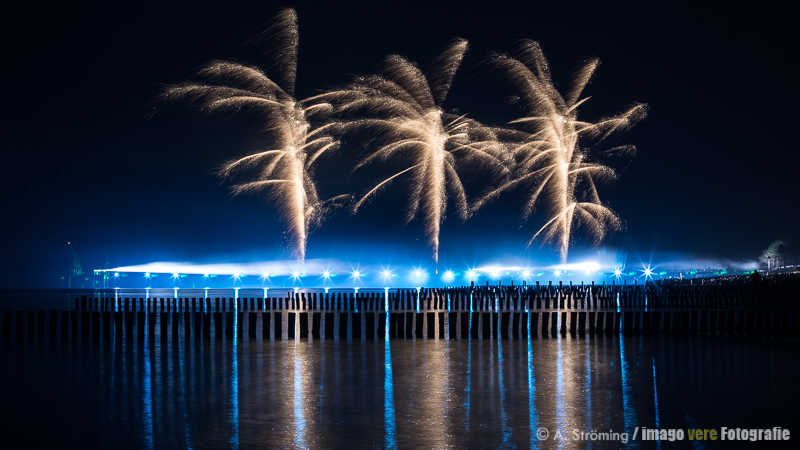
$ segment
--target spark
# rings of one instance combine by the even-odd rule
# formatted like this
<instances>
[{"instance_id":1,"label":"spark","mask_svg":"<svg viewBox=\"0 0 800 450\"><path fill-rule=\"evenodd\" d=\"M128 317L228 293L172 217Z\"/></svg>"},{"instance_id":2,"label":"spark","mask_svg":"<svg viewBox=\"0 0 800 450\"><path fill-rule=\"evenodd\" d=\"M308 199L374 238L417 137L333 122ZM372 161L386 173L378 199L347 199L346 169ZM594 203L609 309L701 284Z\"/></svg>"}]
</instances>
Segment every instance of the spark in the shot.
<instances>
[{"instance_id":1,"label":"spark","mask_svg":"<svg viewBox=\"0 0 800 450\"><path fill-rule=\"evenodd\" d=\"M207 82L192 82L168 86L161 98L166 101L179 101L200 104L205 113L246 110L255 113L264 121L259 132L270 138L271 144L250 155L230 160L219 167L218 174L222 179L232 179L240 172L251 174L251 178L232 187L233 195L250 194L263 194L277 208L279 217L286 227L286 234L292 255L302 261L305 257L308 233L314 228L320 225L326 214L347 196L339 196L323 201L319 199L313 178L312 165L320 156L337 148L340 143L329 134L333 124L312 125L312 119L320 121L326 112L330 112L331 105L306 99L297 101L294 97L299 36L296 12L292 9L283 9L273 22L256 40L268 41L277 82L270 78L259 68L234 62L212 61L197 73Z\"/></svg>"},{"instance_id":2,"label":"spark","mask_svg":"<svg viewBox=\"0 0 800 450\"><path fill-rule=\"evenodd\" d=\"M524 41L519 49L517 58L498 54L493 61L496 67L503 69L511 83L519 92L531 115L510 122L517 125L522 129L498 131L498 136L513 142L512 149L517 168L510 181L488 192L476 202L474 208L478 208L491 201L503 192L522 186L530 188L521 218L526 221L540 203L546 214L545 224L536 232L528 243L528 248L538 238L545 244L554 244L559 253L562 263L566 262L573 228L583 227L598 246L608 232L620 230L621 226L618 215L599 200L596 183L613 179L617 176L612 169L593 158L588 147L580 146L581 142L597 144L614 132L628 129L646 116L646 104L636 104L620 114L591 123L578 120L578 107L589 98L579 99L599 63L597 59L589 59L577 69L564 95L558 92L551 78L547 61L538 42ZM603 154L611 156L634 154L634 146L621 146L606 150Z\"/></svg>"},{"instance_id":3,"label":"spark","mask_svg":"<svg viewBox=\"0 0 800 450\"><path fill-rule=\"evenodd\" d=\"M356 79L350 87L334 95L326 94L337 107L337 111L351 114L366 113L366 118L350 120L344 125L345 129L372 131L380 144L358 163L353 170L363 168L376 161L395 159L403 160L403 169L380 182L354 203L352 210L354 214L398 177L405 175L409 177L408 188L409 194L406 218L407 223L421 216L434 261L438 264L440 226L445 220L449 198L453 200L459 217L465 221L470 214L465 193L458 171L463 165L474 165L494 175L503 174L505 149L490 128L464 116L446 113L441 106L467 49L467 40L457 39L435 60L433 69L427 76L412 62L400 55L391 55L385 59L380 75L365 76Z\"/></svg>"}]
</instances>

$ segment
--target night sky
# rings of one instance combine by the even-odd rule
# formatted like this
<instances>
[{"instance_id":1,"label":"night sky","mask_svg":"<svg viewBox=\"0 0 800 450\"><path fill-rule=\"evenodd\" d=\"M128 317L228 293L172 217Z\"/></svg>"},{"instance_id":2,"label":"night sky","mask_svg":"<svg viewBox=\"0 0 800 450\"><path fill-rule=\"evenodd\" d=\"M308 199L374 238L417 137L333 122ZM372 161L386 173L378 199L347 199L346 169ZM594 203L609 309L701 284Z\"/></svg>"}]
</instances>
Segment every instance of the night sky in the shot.
<instances>
[{"instance_id":1,"label":"night sky","mask_svg":"<svg viewBox=\"0 0 800 450\"><path fill-rule=\"evenodd\" d=\"M625 220L625 230L606 241L605 248L646 259L686 261L708 260L753 261L775 239L785 239L789 255L799 255L796 113L799 98L794 66L799 42L789 2L598 2L463 2L458 6L437 6L441 2L300 2L293 4L266 2L136 2L124 6L68 2L4 4L2 13L4 102L2 128L3 267L0 287L56 287L66 264L66 242L71 241L86 270L158 261L241 262L288 258L274 209L257 197L230 197L229 188L211 173L217 164L254 149L256 117L243 115L202 118L188 108L161 108L153 99L166 84L191 79L198 68L212 59L235 60L268 68L260 48L243 44L263 28L279 6L294 6L299 15L300 37L297 98L345 83L355 75L372 73L387 54L400 53L424 67L456 36L470 40L470 48L444 105L492 125L502 125L525 113L509 100L515 91L485 63L491 51L509 52L520 38L541 42L557 82L566 83L568 74L586 57L599 57L602 63L584 95L592 96L578 116L592 122L638 101L649 105L648 119L599 147L634 143L638 152L632 160L606 161L619 171L619 179L600 189L600 196ZM308 258L378 259L377 252L397 263L432 264L420 221L403 226L403 192L399 184L388 190L355 218L340 210L308 238ZM551 263L558 258L551 248L523 248L543 217L520 224L521 190L505 196L462 225L453 212L442 229L442 264L460 266L503 256ZM316 171L321 197L366 190L381 174L348 171L363 151L357 137L346 137L341 150L318 164ZM588 242L577 234L571 255L592 254ZM472 193L482 190L477 179L467 188Z\"/></svg>"}]
</instances>

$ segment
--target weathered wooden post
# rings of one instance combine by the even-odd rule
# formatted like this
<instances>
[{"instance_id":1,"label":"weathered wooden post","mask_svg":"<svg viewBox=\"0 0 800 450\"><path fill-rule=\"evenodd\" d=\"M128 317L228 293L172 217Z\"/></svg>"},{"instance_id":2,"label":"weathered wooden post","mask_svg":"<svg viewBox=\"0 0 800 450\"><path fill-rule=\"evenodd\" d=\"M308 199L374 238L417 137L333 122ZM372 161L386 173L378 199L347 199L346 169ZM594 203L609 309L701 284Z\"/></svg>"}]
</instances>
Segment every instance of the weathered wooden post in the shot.
<instances>
[{"instance_id":1,"label":"weathered wooden post","mask_svg":"<svg viewBox=\"0 0 800 450\"><path fill-rule=\"evenodd\" d=\"M233 327L235 317L234 316L235 312L224 312L223 314L225 317L225 335L226 339L234 339L234 325Z\"/></svg>"},{"instance_id":2,"label":"weathered wooden post","mask_svg":"<svg viewBox=\"0 0 800 450\"><path fill-rule=\"evenodd\" d=\"M257 332L256 332L258 312L248 312L248 338L255 341Z\"/></svg>"},{"instance_id":3,"label":"weathered wooden post","mask_svg":"<svg viewBox=\"0 0 800 450\"><path fill-rule=\"evenodd\" d=\"M346 310L339 313L339 335L340 339L347 339L347 329L349 314Z\"/></svg>"},{"instance_id":4,"label":"weathered wooden post","mask_svg":"<svg viewBox=\"0 0 800 450\"><path fill-rule=\"evenodd\" d=\"M266 341L270 340L270 325L271 313L267 312L262 312L261 316L262 318L262 341Z\"/></svg>"},{"instance_id":5,"label":"weathered wooden post","mask_svg":"<svg viewBox=\"0 0 800 450\"><path fill-rule=\"evenodd\" d=\"M293 310L287 313L287 338L291 340L295 338L296 314Z\"/></svg>"},{"instance_id":6,"label":"weathered wooden post","mask_svg":"<svg viewBox=\"0 0 800 450\"><path fill-rule=\"evenodd\" d=\"M542 323L541 330L542 328L541 335L542 337L546 337L550 335L549 331L550 321L551 314L547 312L543 312L541 315Z\"/></svg>"},{"instance_id":7,"label":"weathered wooden post","mask_svg":"<svg viewBox=\"0 0 800 450\"><path fill-rule=\"evenodd\" d=\"M375 316L376 318L375 312L365 312L365 335L366 339L371 340L375 338ZM369 306L374 307L374 303Z\"/></svg>"},{"instance_id":8,"label":"weathered wooden post","mask_svg":"<svg viewBox=\"0 0 800 450\"><path fill-rule=\"evenodd\" d=\"M282 311L275 311L274 314L274 340L282 340Z\"/></svg>"},{"instance_id":9,"label":"weathered wooden post","mask_svg":"<svg viewBox=\"0 0 800 450\"><path fill-rule=\"evenodd\" d=\"M326 339L334 339L334 328L335 312L326 312L324 318L325 318L324 329L324 335Z\"/></svg>"},{"instance_id":10,"label":"weathered wooden post","mask_svg":"<svg viewBox=\"0 0 800 450\"><path fill-rule=\"evenodd\" d=\"M352 339L361 339L361 318L362 312L352 313Z\"/></svg>"},{"instance_id":11,"label":"weathered wooden post","mask_svg":"<svg viewBox=\"0 0 800 450\"><path fill-rule=\"evenodd\" d=\"M198 328L203 337L203 341L211 341L211 312L202 312L198 311L195 317L195 335L197 335Z\"/></svg>"},{"instance_id":12,"label":"weathered wooden post","mask_svg":"<svg viewBox=\"0 0 800 450\"><path fill-rule=\"evenodd\" d=\"M166 342L169 336L169 319L170 313L162 310L159 314L160 335L160 339L162 343Z\"/></svg>"}]
</instances>

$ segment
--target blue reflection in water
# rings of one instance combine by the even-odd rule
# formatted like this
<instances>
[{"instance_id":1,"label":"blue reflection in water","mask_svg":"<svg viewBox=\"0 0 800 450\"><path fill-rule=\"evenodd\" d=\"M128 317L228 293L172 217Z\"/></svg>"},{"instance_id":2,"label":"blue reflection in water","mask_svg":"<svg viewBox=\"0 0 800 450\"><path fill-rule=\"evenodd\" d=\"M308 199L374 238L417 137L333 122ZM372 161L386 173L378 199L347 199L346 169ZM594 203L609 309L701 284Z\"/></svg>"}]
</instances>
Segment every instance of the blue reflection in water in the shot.
<instances>
[{"instance_id":1,"label":"blue reflection in water","mask_svg":"<svg viewBox=\"0 0 800 450\"><path fill-rule=\"evenodd\" d=\"M625 432L632 433L637 422L633 399L632 389L630 383L629 364L625 357L625 345L623 335L620 333L620 368L622 384L623 404L624 414Z\"/></svg>"},{"instance_id":2,"label":"blue reflection in water","mask_svg":"<svg viewBox=\"0 0 800 450\"><path fill-rule=\"evenodd\" d=\"M465 406L464 404L465 414L465 429L469 430L470 411L471 393L471 356L472 344L467 346L468 351L467 358L466 385L465 391L466 395Z\"/></svg>"},{"instance_id":3,"label":"blue reflection in water","mask_svg":"<svg viewBox=\"0 0 800 450\"><path fill-rule=\"evenodd\" d=\"M687 428L698 430L703 428L700 423L687 413L686 412L685 417ZM692 442L693 448L698 449L705 449L707 448L704 442L699 440L694 440L690 442Z\"/></svg>"},{"instance_id":4,"label":"blue reflection in water","mask_svg":"<svg viewBox=\"0 0 800 450\"><path fill-rule=\"evenodd\" d=\"M233 448L239 448L239 415L238 392L238 370L237 339L238 335L237 331L238 305L238 300L234 301L233 320L233 337L231 341L232 371L231 377L230 411L230 421L232 428L232 435L229 441Z\"/></svg>"},{"instance_id":5,"label":"blue reflection in water","mask_svg":"<svg viewBox=\"0 0 800 450\"><path fill-rule=\"evenodd\" d=\"M655 429L660 429L660 416L658 400L658 396L656 376L656 370L654 358L652 358L653 378L654 401L655 409ZM657 443L657 448L661 448L661 442L660 439Z\"/></svg>"},{"instance_id":6,"label":"blue reflection in water","mask_svg":"<svg viewBox=\"0 0 800 450\"><path fill-rule=\"evenodd\" d=\"M151 366L149 344L149 333L145 332L144 337L144 356L143 391L143 402L144 409L143 413L145 448L154 448L153 431L153 418L152 397L151 374ZM147 321L148 314L145 314L145 330L149 329Z\"/></svg>"},{"instance_id":7,"label":"blue reflection in water","mask_svg":"<svg viewBox=\"0 0 800 450\"><path fill-rule=\"evenodd\" d=\"M566 384L563 365L564 363L562 343L562 339L559 335L557 339L556 382L556 427L561 436L569 436L568 425L566 389ZM566 448L566 439L559 439L559 448ZM561 316L559 313L559 323Z\"/></svg>"},{"instance_id":8,"label":"blue reflection in water","mask_svg":"<svg viewBox=\"0 0 800 450\"><path fill-rule=\"evenodd\" d=\"M532 348L532 340L529 335L527 346L528 344L527 353L527 367L528 389L530 438L530 447L533 449L539 449L541 441L536 438L536 432L539 428L538 413L535 402L536 400L536 381L534 371Z\"/></svg>"},{"instance_id":9,"label":"blue reflection in water","mask_svg":"<svg viewBox=\"0 0 800 450\"><path fill-rule=\"evenodd\" d=\"M396 432L396 418L394 402L393 385L392 365L389 335L388 293L388 288L385 292L385 308L387 312L385 319L385 337L384 362L385 366L384 391L384 406L385 440L387 449L397 449Z\"/></svg>"},{"instance_id":10,"label":"blue reflection in water","mask_svg":"<svg viewBox=\"0 0 800 450\"><path fill-rule=\"evenodd\" d=\"M590 348L594 348L596 347L586 345L584 348L585 352L584 355L586 379L584 389L585 429L590 430L592 429L592 388L591 383L592 379L591 376L592 356ZM591 443L590 441L588 448L592 447Z\"/></svg>"},{"instance_id":11,"label":"blue reflection in water","mask_svg":"<svg viewBox=\"0 0 800 450\"><path fill-rule=\"evenodd\" d=\"M306 435L306 417L304 405L304 394L302 374L302 362L298 350L298 341L295 339L294 348L294 370L293 397L294 433L294 444L299 448L307 448Z\"/></svg>"},{"instance_id":12,"label":"blue reflection in water","mask_svg":"<svg viewBox=\"0 0 800 450\"><path fill-rule=\"evenodd\" d=\"M497 354L500 395L501 424L503 436L504 447L507 446L511 438L512 432L509 423L508 410L505 405L506 401L506 389L504 381L503 366L503 362L502 339L497 340L498 347Z\"/></svg>"},{"instance_id":13,"label":"blue reflection in water","mask_svg":"<svg viewBox=\"0 0 800 450\"><path fill-rule=\"evenodd\" d=\"M183 409L184 425L184 436L187 449L192 449L192 443L190 434L191 428L188 422L188 414L186 404L186 400L187 396L186 391L186 384L187 380L186 375L183 346L178 344L177 349L179 353L179 357L181 381L181 389Z\"/></svg>"}]
</instances>

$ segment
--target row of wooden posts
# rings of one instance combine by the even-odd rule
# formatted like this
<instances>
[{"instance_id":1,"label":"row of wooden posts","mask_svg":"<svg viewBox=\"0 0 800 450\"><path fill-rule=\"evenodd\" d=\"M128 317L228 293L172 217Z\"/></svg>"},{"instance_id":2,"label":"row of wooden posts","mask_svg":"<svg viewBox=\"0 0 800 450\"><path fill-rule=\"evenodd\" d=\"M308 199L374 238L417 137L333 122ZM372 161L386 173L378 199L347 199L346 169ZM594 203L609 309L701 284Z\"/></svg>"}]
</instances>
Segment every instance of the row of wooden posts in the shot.
<instances>
[{"instance_id":1,"label":"row of wooden posts","mask_svg":"<svg viewBox=\"0 0 800 450\"><path fill-rule=\"evenodd\" d=\"M2 334L4 340L41 340L62 338L98 342L114 339L130 341L152 339L179 341L244 338L255 340L314 339L371 339L398 338L454 339L485 338L521 339L563 335L580 336L610 334L656 335L669 333L795 335L800 331L800 309L706 310L674 311L584 311L420 312L388 312L370 312L333 311L197 312L91 311L3 311Z\"/></svg>"},{"instance_id":2,"label":"row of wooden posts","mask_svg":"<svg viewBox=\"0 0 800 450\"><path fill-rule=\"evenodd\" d=\"M534 310L598 310L732 308L773 306L782 307L799 307L800 303L796 299L780 298L764 298L744 292L727 292L722 295L692 295L673 292L647 293L650 288L598 287L594 289L521 289L507 288L466 290L462 289L434 289L360 292L316 293L296 293L286 290L286 296L258 297L189 298L83 297L75 299L75 309L95 311L223 312L237 310L262 311L288 310L293 311L419 311L487 311L492 312Z\"/></svg>"}]
</instances>

